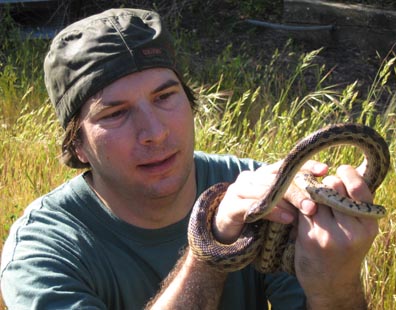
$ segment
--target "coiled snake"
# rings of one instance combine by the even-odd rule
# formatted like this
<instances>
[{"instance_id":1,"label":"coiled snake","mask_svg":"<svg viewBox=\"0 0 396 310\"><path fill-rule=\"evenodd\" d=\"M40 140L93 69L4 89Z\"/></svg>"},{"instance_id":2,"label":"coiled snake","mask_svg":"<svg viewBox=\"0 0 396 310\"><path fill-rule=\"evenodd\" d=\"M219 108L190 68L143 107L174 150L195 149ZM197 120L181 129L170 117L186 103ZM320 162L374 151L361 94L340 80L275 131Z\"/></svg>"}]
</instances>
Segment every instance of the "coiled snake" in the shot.
<instances>
[{"instance_id":1,"label":"coiled snake","mask_svg":"<svg viewBox=\"0 0 396 310\"><path fill-rule=\"evenodd\" d=\"M365 160L362 164L365 168L363 176L373 194L385 177L390 166L390 157L388 147L385 141L376 131L369 127L357 124L337 124L318 130L297 143L284 160L274 181L266 195L245 216L245 225L242 232L237 241L231 244L222 244L216 240L212 234L212 220L216 210L227 189L228 184L220 183L211 187L202 194L194 205L190 219L188 231L189 245L196 257L213 265L224 271L233 271L241 269L252 262L257 270L266 273L282 270L294 274L294 245L289 240L291 225L285 225L268 221L262 218L270 212L283 196L293 179L301 179L301 175L296 176L302 165L315 154L328 147L344 144L356 146L364 152ZM314 200L319 203L324 204L353 216L381 218L387 213L384 207L366 203L356 202L348 198L340 196L337 192L324 186L309 176L304 175L305 188Z\"/></svg>"}]
</instances>

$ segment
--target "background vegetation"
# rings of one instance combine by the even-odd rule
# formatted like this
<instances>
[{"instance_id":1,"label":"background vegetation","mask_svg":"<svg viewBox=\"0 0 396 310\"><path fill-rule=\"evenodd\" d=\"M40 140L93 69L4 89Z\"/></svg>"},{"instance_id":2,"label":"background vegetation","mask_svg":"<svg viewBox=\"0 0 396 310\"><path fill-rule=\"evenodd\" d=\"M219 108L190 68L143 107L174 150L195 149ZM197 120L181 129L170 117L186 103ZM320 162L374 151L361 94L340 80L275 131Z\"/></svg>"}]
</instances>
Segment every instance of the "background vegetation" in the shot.
<instances>
[{"instance_id":1,"label":"background vegetation","mask_svg":"<svg viewBox=\"0 0 396 310\"><path fill-rule=\"evenodd\" d=\"M296 44L290 41L267 57L268 51L259 52L252 57L248 52L250 39L255 36L255 32L246 33L246 40L239 42L238 46L222 42L237 31L237 21L229 15L221 15L211 1L168 1L166 7L160 2L156 9L163 10L174 34L186 80L196 89L201 105L196 117L197 141L195 148L212 152L233 153L243 157L251 157L269 162L282 158L297 140L312 131L334 122L357 122L367 124L377 129L389 143L392 157L392 168L386 180L377 193L375 201L388 207L389 216L380 222L381 230L364 264L362 275L370 304L370 309L394 309L396 305L396 216L395 169L396 129L396 95L392 90L395 80L395 54L391 52L379 60L378 72L372 79L372 84L363 91L358 88L358 82L340 86L331 84L331 70L316 63L316 58L320 56L321 50L315 50L305 53L295 53ZM0 229L1 247L12 224L30 202L80 172L63 167L58 160L62 133L49 102L43 82L42 64L48 45L47 40L21 40L15 26L11 20L3 19L1 33L7 33L0 42ZM269 19L277 19L279 7L273 6L276 1L230 1L220 2L243 15L259 11ZM337 149L335 153L321 155L317 158L335 165L342 163L359 163L362 159L361 155L353 149ZM206 59L202 55L211 45L216 52ZM208 42L199 37L202 33L207 34Z\"/></svg>"}]
</instances>

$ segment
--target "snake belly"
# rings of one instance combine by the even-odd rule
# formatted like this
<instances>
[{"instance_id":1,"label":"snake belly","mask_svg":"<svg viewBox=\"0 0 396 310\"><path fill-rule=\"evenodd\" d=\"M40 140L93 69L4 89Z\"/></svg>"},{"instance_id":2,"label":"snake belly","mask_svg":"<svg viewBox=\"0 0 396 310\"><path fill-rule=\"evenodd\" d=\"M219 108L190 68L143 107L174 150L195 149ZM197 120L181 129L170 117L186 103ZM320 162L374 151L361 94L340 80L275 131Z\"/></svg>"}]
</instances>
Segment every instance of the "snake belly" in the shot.
<instances>
[{"instance_id":1,"label":"snake belly","mask_svg":"<svg viewBox=\"0 0 396 310\"><path fill-rule=\"evenodd\" d=\"M270 213L283 196L295 177L304 179L304 187L318 203L325 204L340 211L353 216L380 218L386 215L386 211L382 206L354 201L346 197L342 197L332 189L326 188L310 176L298 174L301 166L314 155L324 149L338 145L351 145L360 148L364 154L365 160L362 164L364 168L363 178L373 194L386 176L390 163L390 156L388 146L382 137L373 129L364 125L348 123L328 126L313 133L297 143L284 160L273 183L265 196L245 214L245 225L238 239L233 244L223 244L217 241L212 233L212 221L215 213L228 187L226 183L216 184L208 189L199 197L194 206L191 215L188 230L188 242L193 253L197 258L226 272L232 272L243 268L252 262L259 272L268 273L284 271L294 274L294 244L289 239L291 226L268 221L263 219L266 215Z\"/></svg>"}]
</instances>

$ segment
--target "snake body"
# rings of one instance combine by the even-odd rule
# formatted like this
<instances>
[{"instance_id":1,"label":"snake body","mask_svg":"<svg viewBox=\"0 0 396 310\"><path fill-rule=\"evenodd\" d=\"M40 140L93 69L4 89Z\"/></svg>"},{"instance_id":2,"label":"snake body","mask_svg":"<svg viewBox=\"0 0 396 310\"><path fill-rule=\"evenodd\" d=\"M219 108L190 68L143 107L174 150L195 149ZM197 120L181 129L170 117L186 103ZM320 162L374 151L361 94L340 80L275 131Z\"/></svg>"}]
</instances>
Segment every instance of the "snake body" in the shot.
<instances>
[{"instance_id":1,"label":"snake body","mask_svg":"<svg viewBox=\"0 0 396 310\"><path fill-rule=\"evenodd\" d=\"M291 226L272 222L262 219L270 213L283 196L294 179L299 182L302 178L304 187L315 201L329 206L352 216L380 218L386 215L385 208L377 205L359 202L341 196L335 191L325 187L310 176L298 173L304 163L321 150L334 146L344 144L356 146L362 150L365 158L362 164L364 170L363 177L371 192L375 192L386 176L390 163L389 147L379 133L367 126L356 124L337 124L318 130L297 143L284 160L273 183L266 195L245 214L245 225L238 239L233 244L222 244L215 239L212 233L212 220L217 208L227 189L228 184L224 183L215 184L203 193L198 199L193 208L189 223L188 234L189 245L196 257L228 272L238 270L253 262L255 268L261 272L266 273L282 270L294 274L294 244L288 241Z\"/></svg>"}]
</instances>

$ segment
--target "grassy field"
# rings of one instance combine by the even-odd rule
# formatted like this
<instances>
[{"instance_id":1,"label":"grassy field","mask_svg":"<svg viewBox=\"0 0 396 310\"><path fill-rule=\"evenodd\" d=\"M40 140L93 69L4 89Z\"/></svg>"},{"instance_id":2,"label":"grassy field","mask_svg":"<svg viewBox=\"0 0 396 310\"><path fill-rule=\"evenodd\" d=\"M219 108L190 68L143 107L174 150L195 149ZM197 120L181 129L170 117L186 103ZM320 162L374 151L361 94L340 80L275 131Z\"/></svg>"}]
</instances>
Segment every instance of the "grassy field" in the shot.
<instances>
[{"instance_id":1,"label":"grassy field","mask_svg":"<svg viewBox=\"0 0 396 310\"><path fill-rule=\"evenodd\" d=\"M285 75L279 61L282 53L275 53L269 65L251 67L244 65L250 61L241 55L232 55L227 48L210 66L212 71L185 77L197 91L201 104L200 109L196 115L197 149L225 153L233 153L243 157L251 157L269 162L282 158L297 140L310 132L331 123L352 121L369 125L377 129L389 143L392 159L392 168L386 180L377 192L376 202L387 206L389 215L380 222L380 232L364 264L362 274L371 309L394 309L396 305L396 191L395 164L396 134L396 99L389 86L395 81L395 55L391 54L383 61L373 85L363 98L354 83L341 89L322 85L327 76L323 68L317 68L317 85L309 90L304 86L304 73L314 68L313 61L320 50L302 55L290 74ZM45 91L41 67L47 44L43 41L21 41L15 36L3 41L0 51L0 197L1 204L0 221L0 250L12 224L30 202L80 172L63 167L59 162L60 142L62 132L54 116ZM336 165L342 163L358 163L362 160L361 153L349 148L319 155L318 159ZM385 113L378 114L376 108L380 99L389 105ZM179 34L178 47L183 48L190 38L184 34Z\"/></svg>"}]
</instances>

